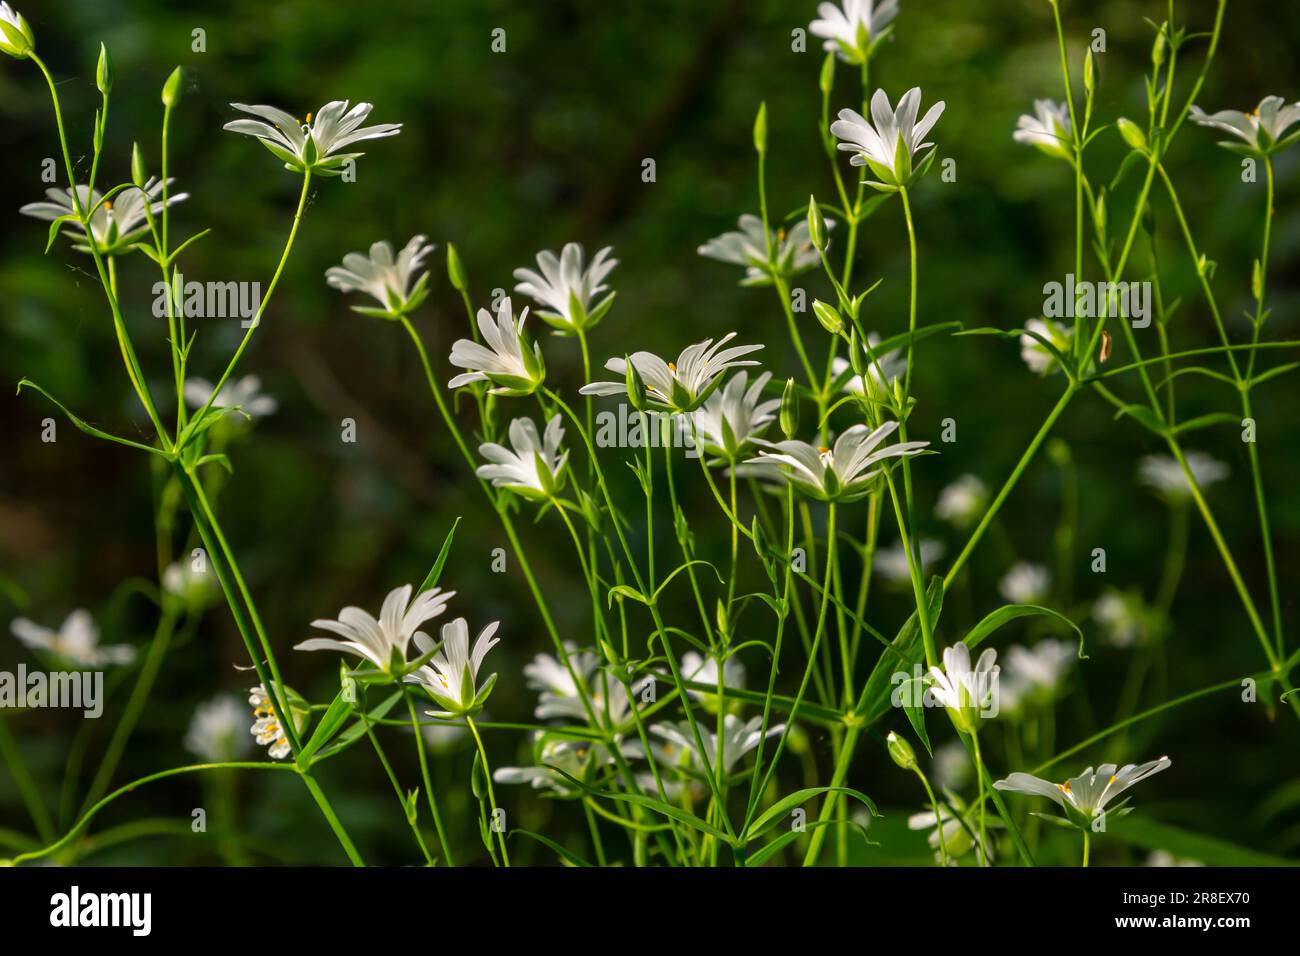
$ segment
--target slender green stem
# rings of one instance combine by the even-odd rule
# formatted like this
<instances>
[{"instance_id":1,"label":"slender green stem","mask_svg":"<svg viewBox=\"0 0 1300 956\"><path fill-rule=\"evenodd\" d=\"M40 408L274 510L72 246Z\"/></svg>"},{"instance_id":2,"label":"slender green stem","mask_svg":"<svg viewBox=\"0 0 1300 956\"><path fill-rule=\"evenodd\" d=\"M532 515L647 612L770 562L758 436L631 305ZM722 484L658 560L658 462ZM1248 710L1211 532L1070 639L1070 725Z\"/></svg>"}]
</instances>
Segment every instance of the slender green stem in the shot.
<instances>
[{"instance_id":1,"label":"slender green stem","mask_svg":"<svg viewBox=\"0 0 1300 956\"><path fill-rule=\"evenodd\" d=\"M430 809L441 848L448 866L455 866L450 845L445 833L435 794L421 728L414 701L410 692L404 687L402 692L409 711L411 728L415 738L418 759L427 802Z\"/></svg>"},{"instance_id":2,"label":"slender green stem","mask_svg":"<svg viewBox=\"0 0 1300 956\"><path fill-rule=\"evenodd\" d=\"M504 827L497 828L495 815L498 808L494 793L491 770L481 736L472 717L467 715L466 723L474 737L481 762L490 806L492 813L491 827L497 834L502 861L505 867L510 867L510 862L505 837Z\"/></svg>"}]
</instances>

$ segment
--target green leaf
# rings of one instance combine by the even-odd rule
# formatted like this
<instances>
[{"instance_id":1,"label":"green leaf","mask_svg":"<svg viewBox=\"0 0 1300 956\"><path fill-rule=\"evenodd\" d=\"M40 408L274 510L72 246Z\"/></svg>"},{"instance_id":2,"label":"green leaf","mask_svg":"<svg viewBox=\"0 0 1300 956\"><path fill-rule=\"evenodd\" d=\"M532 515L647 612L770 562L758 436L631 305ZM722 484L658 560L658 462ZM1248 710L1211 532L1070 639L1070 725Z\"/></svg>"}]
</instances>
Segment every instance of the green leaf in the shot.
<instances>
[{"instance_id":1,"label":"green leaf","mask_svg":"<svg viewBox=\"0 0 1300 956\"><path fill-rule=\"evenodd\" d=\"M299 766L305 768L310 765L312 756L336 734L346 721L351 711L351 706L340 690L317 725L311 737L299 754L297 762Z\"/></svg>"},{"instance_id":2,"label":"green leaf","mask_svg":"<svg viewBox=\"0 0 1300 956\"><path fill-rule=\"evenodd\" d=\"M435 587L440 577L450 553L455 533L461 519L459 515L455 520L443 543L433 566L416 593L421 594Z\"/></svg>"},{"instance_id":3,"label":"green leaf","mask_svg":"<svg viewBox=\"0 0 1300 956\"><path fill-rule=\"evenodd\" d=\"M1164 422L1157 413L1147 406L1135 404L1130 404L1122 407L1115 415L1115 419L1127 415L1151 431L1159 435L1164 436L1166 432Z\"/></svg>"},{"instance_id":4,"label":"green leaf","mask_svg":"<svg viewBox=\"0 0 1300 956\"><path fill-rule=\"evenodd\" d=\"M633 599L647 606L651 606L651 600L647 598L639 591L627 585L616 585L608 591L608 605L612 607L615 597Z\"/></svg>"},{"instance_id":5,"label":"green leaf","mask_svg":"<svg viewBox=\"0 0 1300 956\"><path fill-rule=\"evenodd\" d=\"M815 821L807 826L803 831L791 830L785 832L771 841L746 859L746 866L761 866L795 840L813 830L838 822L833 820ZM866 829L860 825L849 821L849 825L858 830L862 835L865 842L869 845L874 845L867 835Z\"/></svg>"},{"instance_id":6,"label":"green leaf","mask_svg":"<svg viewBox=\"0 0 1300 956\"><path fill-rule=\"evenodd\" d=\"M1240 418L1231 414L1222 412L1208 414L1181 422L1172 429L1171 433L1175 435L1208 427L1218 424L1230 424L1235 426L1240 423Z\"/></svg>"},{"instance_id":7,"label":"green leaf","mask_svg":"<svg viewBox=\"0 0 1300 956\"><path fill-rule=\"evenodd\" d=\"M784 797L754 820L746 833L741 838L747 842L760 836L772 828L791 811L813 797L832 792L846 793L863 803L874 816L879 816L878 809L871 799L859 791L852 788L832 786L819 786L799 790Z\"/></svg>"},{"instance_id":8,"label":"green leaf","mask_svg":"<svg viewBox=\"0 0 1300 956\"><path fill-rule=\"evenodd\" d=\"M58 407L77 429L89 435L157 455L169 461L172 457L160 449L110 434L91 425L73 413L65 406L42 387L29 379L23 379L18 384L18 394L26 387L37 391Z\"/></svg>"},{"instance_id":9,"label":"green leaf","mask_svg":"<svg viewBox=\"0 0 1300 956\"><path fill-rule=\"evenodd\" d=\"M359 718L332 743L320 750L316 762L326 759L340 752L365 735L366 731L366 723ZM395 691L377 706L366 714L366 718L369 722L373 723L385 717L392 708L402 697L402 691Z\"/></svg>"},{"instance_id":10,"label":"green leaf","mask_svg":"<svg viewBox=\"0 0 1300 956\"><path fill-rule=\"evenodd\" d=\"M1137 815L1129 815L1110 825L1109 831L1122 839L1147 849L1163 849L1179 857L1194 860L1210 866L1273 867L1296 866L1297 862L1233 844L1220 839L1191 832Z\"/></svg>"},{"instance_id":11,"label":"green leaf","mask_svg":"<svg viewBox=\"0 0 1300 956\"><path fill-rule=\"evenodd\" d=\"M659 799L633 793L605 791L594 788L579 780L559 767L547 764L548 768L553 770L579 789L592 796L641 806L689 826L716 839L720 842L729 846L735 846L736 842L732 837L682 808L666 803Z\"/></svg>"},{"instance_id":12,"label":"green leaf","mask_svg":"<svg viewBox=\"0 0 1300 956\"><path fill-rule=\"evenodd\" d=\"M933 758L933 749L930 743L925 723L925 710L924 703L926 690L923 678L913 677L904 684L902 690L903 708L909 722L921 743L925 746L928 754Z\"/></svg>"},{"instance_id":13,"label":"green leaf","mask_svg":"<svg viewBox=\"0 0 1300 956\"><path fill-rule=\"evenodd\" d=\"M1073 621L1056 611L1042 606L1026 604L1008 604L1000 607L984 617L962 640L969 648L974 649L992 633L1010 621L1027 616L1042 616L1051 618L1064 624L1073 630L1079 637L1078 659L1087 659L1084 649L1084 637L1082 631Z\"/></svg>"},{"instance_id":14,"label":"green leaf","mask_svg":"<svg viewBox=\"0 0 1300 956\"><path fill-rule=\"evenodd\" d=\"M544 835L521 828L515 828L510 831L508 836L519 834L529 837L549 848L572 866L583 868L589 868L593 865Z\"/></svg>"}]
</instances>

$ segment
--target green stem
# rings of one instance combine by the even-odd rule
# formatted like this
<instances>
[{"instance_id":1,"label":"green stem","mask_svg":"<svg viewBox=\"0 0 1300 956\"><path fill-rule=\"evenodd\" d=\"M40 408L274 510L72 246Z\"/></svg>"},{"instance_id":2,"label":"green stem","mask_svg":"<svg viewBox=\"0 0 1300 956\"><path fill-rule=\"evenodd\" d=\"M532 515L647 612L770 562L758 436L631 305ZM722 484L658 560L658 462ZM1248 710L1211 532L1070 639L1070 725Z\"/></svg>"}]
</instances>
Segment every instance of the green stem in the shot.
<instances>
[{"instance_id":1,"label":"green stem","mask_svg":"<svg viewBox=\"0 0 1300 956\"><path fill-rule=\"evenodd\" d=\"M474 737L482 765L488 796L493 818L492 825L495 830L495 815L497 808L493 787L491 770L482 740L477 727L472 717L466 714L466 723ZM504 828L496 830L503 865L509 868L510 862L506 845Z\"/></svg>"},{"instance_id":2,"label":"green stem","mask_svg":"<svg viewBox=\"0 0 1300 956\"><path fill-rule=\"evenodd\" d=\"M403 696L407 704L412 730L415 738L422 779L427 799L443 854L448 866L455 867L450 846L445 833L440 813L437 804L425 749L422 731L411 694L403 687Z\"/></svg>"}]
</instances>

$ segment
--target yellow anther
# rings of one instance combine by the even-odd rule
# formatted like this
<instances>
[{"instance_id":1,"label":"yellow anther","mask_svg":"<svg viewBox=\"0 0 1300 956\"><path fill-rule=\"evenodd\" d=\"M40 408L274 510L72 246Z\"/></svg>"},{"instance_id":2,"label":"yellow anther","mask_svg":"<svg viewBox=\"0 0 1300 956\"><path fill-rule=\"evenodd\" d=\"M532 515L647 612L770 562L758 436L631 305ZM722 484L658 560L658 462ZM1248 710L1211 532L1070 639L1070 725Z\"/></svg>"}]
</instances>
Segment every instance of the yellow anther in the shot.
<instances>
[{"instance_id":1,"label":"yellow anther","mask_svg":"<svg viewBox=\"0 0 1300 956\"><path fill-rule=\"evenodd\" d=\"M670 362L666 364L671 372L676 373L677 369L675 363Z\"/></svg>"},{"instance_id":2,"label":"yellow anther","mask_svg":"<svg viewBox=\"0 0 1300 956\"><path fill-rule=\"evenodd\" d=\"M310 125L313 117L313 113L309 112L306 116L304 121L306 125Z\"/></svg>"}]
</instances>

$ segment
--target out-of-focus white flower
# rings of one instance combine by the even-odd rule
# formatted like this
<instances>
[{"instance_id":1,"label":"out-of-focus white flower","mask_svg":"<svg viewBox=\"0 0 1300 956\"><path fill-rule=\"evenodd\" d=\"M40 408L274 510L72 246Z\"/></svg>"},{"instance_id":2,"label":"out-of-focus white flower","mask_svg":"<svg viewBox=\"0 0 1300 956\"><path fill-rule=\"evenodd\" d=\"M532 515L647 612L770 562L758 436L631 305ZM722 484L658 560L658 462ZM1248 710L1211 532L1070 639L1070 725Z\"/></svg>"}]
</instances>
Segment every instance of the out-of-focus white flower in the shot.
<instances>
[{"instance_id":1,"label":"out-of-focus white flower","mask_svg":"<svg viewBox=\"0 0 1300 956\"><path fill-rule=\"evenodd\" d=\"M909 816L907 822L908 828L915 831L928 830L927 842L934 852L936 861L942 857L941 849L946 852L948 864L956 866L960 858L979 846L978 814L973 814L977 819L971 820L970 808L955 794L947 793L948 801L958 811L956 816L945 804L940 804L937 817L932 808ZM992 860L996 840L986 838L986 858ZM942 829L942 845L940 838L940 829ZM988 821L992 825L998 825L993 821Z\"/></svg>"},{"instance_id":2,"label":"out-of-focus white flower","mask_svg":"<svg viewBox=\"0 0 1300 956\"><path fill-rule=\"evenodd\" d=\"M910 567L907 553L900 539L890 546L876 549L873 559L872 570L890 582L904 582L910 580ZM919 549L922 565L928 569L945 555L946 547L941 541L930 539L919 539L916 544Z\"/></svg>"},{"instance_id":3,"label":"out-of-focus white flower","mask_svg":"<svg viewBox=\"0 0 1300 956\"><path fill-rule=\"evenodd\" d=\"M745 267L746 273L740 284L749 287L771 285L774 274L790 279L820 264L820 253L812 244L807 220L801 220L788 230L764 230L762 219L752 214L744 214L738 219L738 231L729 231L711 239L698 247L698 255ZM833 229L835 224L833 220L826 220L827 231Z\"/></svg>"},{"instance_id":4,"label":"out-of-focus white flower","mask_svg":"<svg viewBox=\"0 0 1300 956\"><path fill-rule=\"evenodd\" d=\"M516 292L533 298L540 307L536 314L559 331L570 334L593 327L606 315L612 305L615 296L612 292L597 304L596 298L609 288L604 281L619 262L609 257L613 247L602 248L584 268L585 250L580 243L567 243L558 257L551 251L542 251L537 256L538 271L522 268L514 269L514 276L519 282L515 288Z\"/></svg>"},{"instance_id":5,"label":"out-of-focus white flower","mask_svg":"<svg viewBox=\"0 0 1300 956\"><path fill-rule=\"evenodd\" d=\"M934 152L929 153L918 167L915 162L916 156L934 145L923 141L941 116L945 106L943 101L934 104L921 120L917 120L922 95L920 88L912 88L899 99L897 110L891 107L886 92L878 89L871 100L872 123L852 109L841 110L837 121L831 124L830 132L841 141L837 148L852 152L851 163L855 166L868 166L881 182L870 184L889 190L908 185L927 167Z\"/></svg>"},{"instance_id":6,"label":"out-of-focus white flower","mask_svg":"<svg viewBox=\"0 0 1300 956\"><path fill-rule=\"evenodd\" d=\"M929 676L932 694L947 710L957 728L967 734L977 729L979 719L996 716L999 706L997 690L1000 669L996 663L996 649L986 648L972 668L969 650L964 643L959 642L943 650L942 668L935 666L930 668Z\"/></svg>"},{"instance_id":7,"label":"out-of-focus white flower","mask_svg":"<svg viewBox=\"0 0 1300 956\"><path fill-rule=\"evenodd\" d=\"M1017 645L1009 648L1005 653L1000 682L1000 710L1016 711L1021 703L1032 700L1049 701L1056 695L1063 680L1076 659L1076 649L1064 641L1050 638L1038 642L1032 649Z\"/></svg>"},{"instance_id":8,"label":"out-of-focus white flower","mask_svg":"<svg viewBox=\"0 0 1300 956\"><path fill-rule=\"evenodd\" d=\"M875 47L887 34L898 12L898 0L841 0L841 6L828 2L818 4L818 18L809 24L809 33L824 39L823 48L836 53L839 58L849 63L860 64L871 55Z\"/></svg>"},{"instance_id":9,"label":"out-of-focus white flower","mask_svg":"<svg viewBox=\"0 0 1300 956\"><path fill-rule=\"evenodd\" d=\"M24 17L10 6L7 2L0 2L0 50L17 59L26 58L35 47L34 37L30 27Z\"/></svg>"},{"instance_id":10,"label":"out-of-focus white flower","mask_svg":"<svg viewBox=\"0 0 1300 956\"><path fill-rule=\"evenodd\" d=\"M750 386L746 371L742 370L731 377L725 386L715 391L692 415L699 443L707 453L719 456L728 461L734 462L741 451L760 437L769 425L775 420L781 404L780 399L762 400L763 390L771 377L770 373L761 373Z\"/></svg>"},{"instance_id":11,"label":"out-of-focus white flower","mask_svg":"<svg viewBox=\"0 0 1300 956\"><path fill-rule=\"evenodd\" d=\"M278 401L272 396L261 393L261 381L258 375L249 375L238 379L229 380L212 402L212 407L223 412L237 412L249 419L257 419L274 413L278 408ZM187 404L196 409L204 407L212 397L214 385L205 378L193 377L185 381L183 393Z\"/></svg>"},{"instance_id":12,"label":"out-of-focus white flower","mask_svg":"<svg viewBox=\"0 0 1300 956\"><path fill-rule=\"evenodd\" d=\"M254 723L249 730L257 744L268 747L268 755L273 759L283 759L291 754L291 746L283 725L269 695L261 684L251 688L248 703L253 707ZM296 733L305 729L310 716L310 707L301 697L287 687L282 687L281 695L290 711Z\"/></svg>"},{"instance_id":13,"label":"out-of-focus white flower","mask_svg":"<svg viewBox=\"0 0 1300 956\"><path fill-rule=\"evenodd\" d=\"M953 791L960 790L969 778L973 769L969 755L960 741L951 740L934 749L931 774L937 786L943 789Z\"/></svg>"},{"instance_id":14,"label":"out-of-focus white flower","mask_svg":"<svg viewBox=\"0 0 1300 956\"><path fill-rule=\"evenodd\" d=\"M1125 648L1146 644L1159 634L1160 622L1155 610L1147 606L1140 593L1136 589L1125 592L1110 587L1100 595L1093 605L1092 616L1102 630L1103 636L1107 643L1119 648Z\"/></svg>"},{"instance_id":15,"label":"out-of-focus white flower","mask_svg":"<svg viewBox=\"0 0 1300 956\"><path fill-rule=\"evenodd\" d=\"M496 782L506 784L527 784L538 790L548 790L559 795L574 795L581 792L564 774L579 780L586 780L591 770L613 763L613 758L607 746L595 741L566 739L544 731L536 731L534 737L534 767L498 767L492 775Z\"/></svg>"},{"instance_id":16,"label":"out-of-focus white flower","mask_svg":"<svg viewBox=\"0 0 1300 956\"><path fill-rule=\"evenodd\" d=\"M1147 857L1144 866L1149 867L1204 867L1204 863L1191 859L1178 857L1166 850L1153 850Z\"/></svg>"},{"instance_id":17,"label":"out-of-focus white flower","mask_svg":"<svg viewBox=\"0 0 1300 956\"><path fill-rule=\"evenodd\" d=\"M1029 319L1025 325L1026 332L1020 336L1021 354L1022 359L1032 372L1044 376L1061 370L1060 362L1050 349L1046 347L1036 335L1049 342L1064 356L1068 356L1072 347L1073 331L1060 323L1049 319Z\"/></svg>"},{"instance_id":18,"label":"out-of-focus white flower","mask_svg":"<svg viewBox=\"0 0 1300 956\"><path fill-rule=\"evenodd\" d=\"M310 113L302 123L288 113L271 106L231 103L232 108L259 118L234 120L223 125L225 130L255 137L290 169L326 176L340 176L345 165L365 154L338 152L343 148L364 141L394 136L400 132L402 124L383 124L361 127L373 108L372 104L362 102L349 109L349 102L335 100L322 106L313 119Z\"/></svg>"},{"instance_id":19,"label":"out-of-focus white flower","mask_svg":"<svg viewBox=\"0 0 1300 956\"><path fill-rule=\"evenodd\" d=\"M376 299L382 307L351 306L357 312L389 318L396 318L417 308L427 296L428 272L423 272L413 284L412 279L422 267L424 260L435 248L424 235L415 235L395 257L392 245L385 240L372 243L368 253L352 252L345 255L340 266L331 266L325 273L327 284L344 292L361 291Z\"/></svg>"},{"instance_id":20,"label":"out-of-focus white flower","mask_svg":"<svg viewBox=\"0 0 1300 956\"><path fill-rule=\"evenodd\" d=\"M10 630L18 640L30 649L48 653L79 668L96 669L111 665L129 664L135 657L135 648L125 644L100 646L100 631L89 612L84 609L75 609L57 630L44 627L24 617L13 619Z\"/></svg>"},{"instance_id":21,"label":"out-of-focus white flower","mask_svg":"<svg viewBox=\"0 0 1300 956\"><path fill-rule=\"evenodd\" d=\"M177 600L184 606L192 610L199 610L208 605L218 596L219 584L214 573L205 566L202 570L197 570L192 562L174 562L165 569L162 578L163 591Z\"/></svg>"},{"instance_id":22,"label":"out-of-focus white flower","mask_svg":"<svg viewBox=\"0 0 1300 956\"><path fill-rule=\"evenodd\" d=\"M403 674L407 661L408 648L412 639L429 638L418 630L426 622L442 614L454 594L435 587L412 598L413 586L405 585L391 591L383 603L379 619L358 607L350 606L342 609L337 620L319 619L312 622L312 626L335 633L342 638L310 638L295 646L295 651L333 650L357 656L373 664L382 672L392 675ZM429 649L421 646L421 654Z\"/></svg>"},{"instance_id":23,"label":"out-of-focus white flower","mask_svg":"<svg viewBox=\"0 0 1300 956\"><path fill-rule=\"evenodd\" d=\"M1034 146L1050 156L1070 161L1073 153L1072 142L1073 136L1068 105L1048 99L1037 99L1034 104L1035 115L1024 114L1019 118L1016 130L1013 135L1014 141Z\"/></svg>"},{"instance_id":24,"label":"out-of-focus white flower","mask_svg":"<svg viewBox=\"0 0 1300 956\"><path fill-rule=\"evenodd\" d=\"M441 648L430 661L405 678L409 682L419 683L444 711L428 713L432 716L442 718L471 714L481 709L496 682L497 674L492 674L479 687L478 672L486 655L499 641L494 635L500 622L492 622L480 632L471 651L468 624L464 618L458 618L442 626ZM416 633L415 642L422 654L428 654L436 645L426 634Z\"/></svg>"},{"instance_id":25,"label":"out-of-focus white flower","mask_svg":"<svg viewBox=\"0 0 1300 956\"><path fill-rule=\"evenodd\" d=\"M200 704L197 708L184 738L184 747L207 762L224 762L238 759L251 748L252 743L245 732L246 710L234 696L220 695Z\"/></svg>"},{"instance_id":26,"label":"out-of-focus white flower","mask_svg":"<svg viewBox=\"0 0 1300 956\"><path fill-rule=\"evenodd\" d=\"M1050 572L1044 566L1022 561L1013 565L1002 578L998 586L999 592L1007 602L1014 604L1040 604L1048 597L1051 581Z\"/></svg>"},{"instance_id":27,"label":"out-of-focus white flower","mask_svg":"<svg viewBox=\"0 0 1300 956\"><path fill-rule=\"evenodd\" d=\"M480 478L527 498L538 500L550 499L563 487L569 451L559 452L564 430L561 425L561 417L558 413L547 423L544 435L539 437L536 425L530 418L517 418L512 421L508 432L513 451L495 443L485 443L479 446L479 453L491 463L479 466L476 472Z\"/></svg>"},{"instance_id":28,"label":"out-of-focus white flower","mask_svg":"<svg viewBox=\"0 0 1300 956\"><path fill-rule=\"evenodd\" d=\"M678 758L674 761L679 767L688 766L701 772L715 767L718 756L718 737L703 723L696 724L707 755L702 761L690 724L684 723L657 723L650 728L652 733L669 743L667 756ZM722 769L728 775L743 757L758 746L759 740L763 738L761 717L753 717L747 722L732 714L726 714L723 719L722 750ZM784 723L768 728L766 738L778 735L784 730ZM685 763L680 759L685 756Z\"/></svg>"},{"instance_id":29,"label":"out-of-focus white flower","mask_svg":"<svg viewBox=\"0 0 1300 956\"><path fill-rule=\"evenodd\" d=\"M1139 480L1154 490L1160 496L1173 503L1191 501L1191 487L1181 466L1175 458L1165 455L1147 455L1140 459L1138 473ZM1210 485L1226 479L1230 473L1229 466L1200 451L1186 451L1185 458L1198 486L1203 490Z\"/></svg>"},{"instance_id":30,"label":"out-of-focus white flower","mask_svg":"<svg viewBox=\"0 0 1300 956\"><path fill-rule=\"evenodd\" d=\"M879 447L899 427L897 421L890 421L873 430L862 424L854 425L841 434L832 448L814 446L798 440L760 443L773 451L760 451L759 461L773 461L783 466L782 473L797 490L814 499L825 501L850 502L859 500L871 491L874 480L881 474L880 464L890 458L916 456L930 444L926 441L907 441Z\"/></svg>"},{"instance_id":31,"label":"out-of-focus white flower","mask_svg":"<svg viewBox=\"0 0 1300 956\"><path fill-rule=\"evenodd\" d=\"M1286 136L1286 131L1300 120L1300 102L1288 104L1280 96L1267 96L1250 114L1228 109L1209 115L1196 105L1191 107L1190 118L1199 125L1220 130L1240 139L1243 143L1223 142L1219 144L1231 150L1256 155L1267 155L1289 146L1300 139L1300 131Z\"/></svg>"},{"instance_id":32,"label":"out-of-focus white flower","mask_svg":"<svg viewBox=\"0 0 1300 956\"><path fill-rule=\"evenodd\" d=\"M960 531L972 527L985 511L989 501L989 490L983 481L973 474L964 474L941 490L935 512L938 517L950 523Z\"/></svg>"},{"instance_id":33,"label":"out-of-focus white flower","mask_svg":"<svg viewBox=\"0 0 1300 956\"><path fill-rule=\"evenodd\" d=\"M848 359L837 356L832 363L832 376L837 384L844 378L843 390L849 394L865 396L864 377L871 383L870 391L872 396L891 393L895 383L905 375L908 364L905 349L896 349L883 353L876 353L874 361L869 357L881 342L880 336L874 332L867 335L867 348L863 348L865 372L863 377L855 374Z\"/></svg>"},{"instance_id":34,"label":"out-of-focus white flower","mask_svg":"<svg viewBox=\"0 0 1300 956\"><path fill-rule=\"evenodd\" d=\"M498 305L495 319L485 308L477 312L477 321L486 345L462 338L454 342L449 359L450 363L467 371L452 378L448 386L454 388L480 381L488 381L494 386L491 390L493 394L520 396L532 394L545 380L545 365L539 343L530 344L523 333L529 309L525 306L516 321L510 297L504 297Z\"/></svg>"},{"instance_id":35,"label":"out-of-focus white flower","mask_svg":"<svg viewBox=\"0 0 1300 956\"><path fill-rule=\"evenodd\" d=\"M630 354L629 359L643 382L650 402L678 413L693 412L721 382L721 375L729 369L760 364L753 360L742 360L743 356L762 349L762 345L722 347L737 335L733 331L715 341L711 338L689 346L681 352L676 362L668 362L652 352L640 351ZM622 358L610 358L605 365L605 369L625 377L617 382L595 382L583 386L579 392L588 395L607 396L627 394L627 361Z\"/></svg>"},{"instance_id":36,"label":"out-of-focus white flower","mask_svg":"<svg viewBox=\"0 0 1300 956\"><path fill-rule=\"evenodd\" d=\"M1117 769L1116 764L1103 764L1095 770L1089 766L1082 774L1057 784L1023 772L1012 773L1006 779L997 781L993 785L995 789L1047 797L1063 808L1069 821L1080 828L1089 828L1097 816L1104 813L1107 805L1126 790L1145 779L1168 768L1172 763L1167 756L1139 765L1130 764ZM1118 806L1110 812L1118 817L1130 812L1131 808Z\"/></svg>"},{"instance_id":37,"label":"out-of-focus white flower","mask_svg":"<svg viewBox=\"0 0 1300 956\"><path fill-rule=\"evenodd\" d=\"M680 662L680 671L683 681L706 685L715 689L713 694L692 690L686 692L693 699L702 699L716 704L716 688L718 683L718 659L712 655L705 657L694 651L687 651L682 656ZM722 669L722 686L727 689L743 689L746 681L746 673L744 665L733 656L725 660Z\"/></svg>"},{"instance_id":38,"label":"out-of-focus white flower","mask_svg":"<svg viewBox=\"0 0 1300 956\"><path fill-rule=\"evenodd\" d=\"M84 185L77 185L77 198L82 215L90 213L90 233L100 254L117 255L132 252L132 245L148 233L148 217L161 213L163 209L187 199L188 193L169 195L165 204L161 198L165 183L151 177L142 189L133 186L118 193L114 198L102 202L103 194ZM64 216L77 215L71 188L51 188L46 190L47 201L29 203L20 208L19 213L41 220L52 222ZM84 226L75 220L67 220L61 228L68 230L78 251L90 252ZM166 183L169 188L175 180L169 178Z\"/></svg>"}]
</instances>

